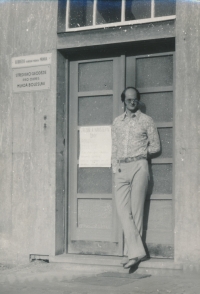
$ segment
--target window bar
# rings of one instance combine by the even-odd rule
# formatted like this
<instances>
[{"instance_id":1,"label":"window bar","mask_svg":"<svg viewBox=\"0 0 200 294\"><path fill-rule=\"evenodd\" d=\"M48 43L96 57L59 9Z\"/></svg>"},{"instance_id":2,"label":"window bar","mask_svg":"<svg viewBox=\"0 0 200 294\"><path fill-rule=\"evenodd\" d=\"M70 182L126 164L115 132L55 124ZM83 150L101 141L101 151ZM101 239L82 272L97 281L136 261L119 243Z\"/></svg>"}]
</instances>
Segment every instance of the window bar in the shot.
<instances>
[{"instance_id":1,"label":"window bar","mask_svg":"<svg viewBox=\"0 0 200 294\"><path fill-rule=\"evenodd\" d=\"M122 0L121 7L121 22L125 22L125 12L126 0Z\"/></svg>"},{"instance_id":2,"label":"window bar","mask_svg":"<svg viewBox=\"0 0 200 294\"><path fill-rule=\"evenodd\" d=\"M69 27L69 20L70 10L69 12L70 8L70 5L69 4L70 0L67 0L66 11L66 31Z\"/></svg>"},{"instance_id":3,"label":"window bar","mask_svg":"<svg viewBox=\"0 0 200 294\"><path fill-rule=\"evenodd\" d=\"M151 0L151 18L154 18L155 16L155 0Z\"/></svg>"},{"instance_id":4,"label":"window bar","mask_svg":"<svg viewBox=\"0 0 200 294\"><path fill-rule=\"evenodd\" d=\"M97 9L97 0L94 0L93 5L93 26L97 25L96 24Z\"/></svg>"}]
</instances>

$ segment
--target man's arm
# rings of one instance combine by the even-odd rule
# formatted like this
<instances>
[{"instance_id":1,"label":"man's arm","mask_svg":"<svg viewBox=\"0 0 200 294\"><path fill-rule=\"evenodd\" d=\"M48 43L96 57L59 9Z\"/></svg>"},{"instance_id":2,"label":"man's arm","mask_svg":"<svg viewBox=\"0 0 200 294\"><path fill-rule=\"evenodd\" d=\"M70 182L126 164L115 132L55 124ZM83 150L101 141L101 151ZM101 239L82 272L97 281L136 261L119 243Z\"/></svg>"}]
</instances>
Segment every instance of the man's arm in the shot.
<instances>
[{"instance_id":1,"label":"man's arm","mask_svg":"<svg viewBox=\"0 0 200 294\"><path fill-rule=\"evenodd\" d=\"M149 118L149 120L147 124L147 134L149 142L148 149L147 148L148 154L152 154L156 153L160 151L160 141L158 133L157 128L152 118Z\"/></svg>"},{"instance_id":2,"label":"man's arm","mask_svg":"<svg viewBox=\"0 0 200 294\"><path fill-rule=\"evenodd\" d=\"M112 163L112 167L113 173L116 173L117 169L117 144L116 129L114 123L112 126L111 132L112 130L112 157L111 159Z\"/></svg>"}]
</instances>

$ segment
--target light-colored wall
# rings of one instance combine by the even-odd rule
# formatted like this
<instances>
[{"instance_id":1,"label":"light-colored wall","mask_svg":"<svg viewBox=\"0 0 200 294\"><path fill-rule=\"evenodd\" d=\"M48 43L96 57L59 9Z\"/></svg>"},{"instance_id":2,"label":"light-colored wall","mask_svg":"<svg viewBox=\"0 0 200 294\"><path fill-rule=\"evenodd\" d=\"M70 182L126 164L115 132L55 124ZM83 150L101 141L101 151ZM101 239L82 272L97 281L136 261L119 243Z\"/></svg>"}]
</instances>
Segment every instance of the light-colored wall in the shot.
<instances>
[{"instance_id":1,"label":"light-colored wall","mask_svg":"<svg viewBox=\"0 0 200 294\"><path fill-rule=\"evenodd\" d=\"M28 260L30 254L55 254L55 164L56 142L56 62L57 2L53 0L39 1L33 1L8 0L0 3L0 96L0 220L0 258L23 262ZM51 90L13 94L12 89L12 80L11 57L44 53L52 53L51 76Z\"/></svg>"},{"instance_id":2,"label":"light-colored wall","mask_svg":"<svg viewBox=\"0 0 200 294\"><path fill-rule=\"evenodd\" d=\"M176 84L175 107L175 127L176 131L175 136L175 257L176 261L185 263L185 265L200 264L200 2L196 1L191 1L177 0L176 40L176 67L175 80Z\"/></svg>"}]
</instances>

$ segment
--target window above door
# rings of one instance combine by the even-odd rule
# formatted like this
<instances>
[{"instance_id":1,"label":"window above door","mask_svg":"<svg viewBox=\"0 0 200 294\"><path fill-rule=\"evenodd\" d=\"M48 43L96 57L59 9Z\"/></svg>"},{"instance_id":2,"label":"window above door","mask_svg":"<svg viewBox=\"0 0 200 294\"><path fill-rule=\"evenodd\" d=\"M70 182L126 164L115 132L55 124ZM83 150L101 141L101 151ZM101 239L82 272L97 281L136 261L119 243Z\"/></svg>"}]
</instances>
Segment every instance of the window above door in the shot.
<instances>
[{"instance_id":1,"label":"window above door","mask_svg":"<svg viewBox=\"0 0 200 294\"><path fill-rule=\"evenodd\" d=\"M66 31L74 31L87 30L110 27L116 26L131 25L142 23L154 22L166 20L175 19L175 7L176 5L175 0L66 0Z\"/></svg>"}]
</instances>

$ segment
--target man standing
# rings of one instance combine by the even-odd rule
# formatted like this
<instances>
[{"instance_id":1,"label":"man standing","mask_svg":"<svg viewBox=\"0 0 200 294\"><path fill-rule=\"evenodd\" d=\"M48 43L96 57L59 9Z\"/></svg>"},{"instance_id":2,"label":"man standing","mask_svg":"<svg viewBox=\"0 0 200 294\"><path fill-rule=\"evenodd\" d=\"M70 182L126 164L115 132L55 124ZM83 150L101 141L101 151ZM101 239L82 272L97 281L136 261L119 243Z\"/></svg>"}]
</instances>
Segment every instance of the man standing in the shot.
<instances>
[{"instance_id":1,"label":"man standing","mask_svg":"<svg viewBox=\"0 0 200 294\"><path fill-rule=\"evenodd\" d=\"M146 253L141 239L143 227L143 215L144 205L149 179L149 171L147 158L153 153L157 153L160 149L160 142L157 130L152 118L142 113L139 109L140 94L136 88L132 87L128 87L121 93L121 100L125 103L126 109L125 113L119 116L114 120L112 128L112 165L113 173L115 173L115 194L117 211L121 222L124 233L126 246L128 251L128 259L124 265L124 268L128 268L139 263L146 255Z\"/></svg>"}]
</instances>

